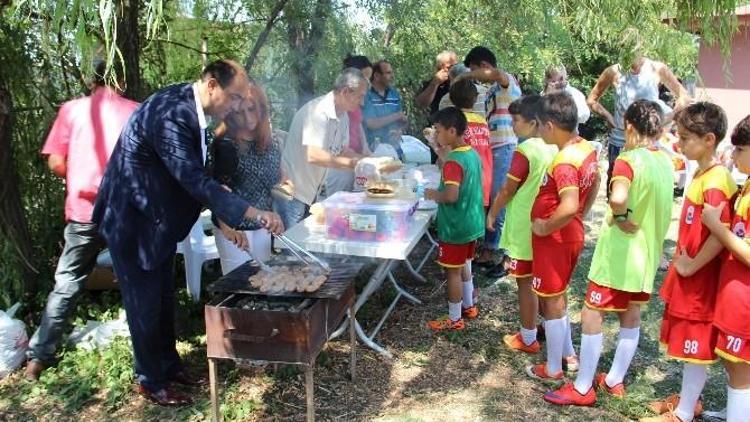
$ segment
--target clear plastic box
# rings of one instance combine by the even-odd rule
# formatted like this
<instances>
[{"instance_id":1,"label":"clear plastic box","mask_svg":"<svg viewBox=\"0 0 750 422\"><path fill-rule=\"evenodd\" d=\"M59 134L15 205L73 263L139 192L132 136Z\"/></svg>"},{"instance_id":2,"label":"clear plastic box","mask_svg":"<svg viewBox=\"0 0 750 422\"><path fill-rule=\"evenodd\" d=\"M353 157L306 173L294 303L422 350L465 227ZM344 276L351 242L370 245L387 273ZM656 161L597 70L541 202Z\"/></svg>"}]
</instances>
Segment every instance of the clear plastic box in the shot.
<instances>
[{"instance_id":1,"label":"clear plastic box","mask_svg":"<svg viewBox=\"0 0 750 422\"><path fill-rule=\"evenodd\" d=\"M327 237L332 239L371 242L386 242L401 241L405 239L417 205L417 201L397 198L381 199L367 198L364 192L338 192L322 202L325 210L325 220Z\"/></svg>"}]
</instances>

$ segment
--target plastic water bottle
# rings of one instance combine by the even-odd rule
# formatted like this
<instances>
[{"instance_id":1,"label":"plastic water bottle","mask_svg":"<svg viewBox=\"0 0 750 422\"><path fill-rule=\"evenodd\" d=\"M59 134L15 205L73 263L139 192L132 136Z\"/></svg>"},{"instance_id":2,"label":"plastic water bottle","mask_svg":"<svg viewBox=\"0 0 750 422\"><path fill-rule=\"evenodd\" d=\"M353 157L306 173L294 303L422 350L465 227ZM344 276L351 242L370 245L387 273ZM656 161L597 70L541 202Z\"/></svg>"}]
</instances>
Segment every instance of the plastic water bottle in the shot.
<instances>
[{"instance_id":1,"label":"plastic water bottle","mask_svg":"<svg viewBox=\"0 0 750 422\"><path fill-rule=\"evenodd\" d=\"M419 200L420 198L420 200L424 198L425 189L425 185L423 181L418 181L416 185L416 195Z\"/></svg>"}]
</instances>

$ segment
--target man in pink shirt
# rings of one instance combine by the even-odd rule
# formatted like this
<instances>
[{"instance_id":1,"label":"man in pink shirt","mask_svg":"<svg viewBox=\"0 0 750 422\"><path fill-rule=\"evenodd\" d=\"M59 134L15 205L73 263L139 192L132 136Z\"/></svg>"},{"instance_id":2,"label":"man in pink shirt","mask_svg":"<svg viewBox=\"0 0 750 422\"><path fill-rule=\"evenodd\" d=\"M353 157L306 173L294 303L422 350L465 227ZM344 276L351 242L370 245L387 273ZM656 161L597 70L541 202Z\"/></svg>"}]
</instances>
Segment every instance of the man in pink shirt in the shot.
<instances>
[{"instance_id":1,"label":"man in pink shirt","mask_svg":"<svg viewBox=\"0 0 750 422\"><path fill-rule=\"evenodd\" d=\"M26 379L37 380L41 372L53 362L58 344L68 325L66 321L82 288L85 279L95 266L97 255L104 248L104 243L91 219L93 207L105 168L124 125L138 104L121 96L117 90L107 85L103 77L105 67L103 62L97 65L91 95L63 103L60 109L41 153L47 157L48 165L52 172L66 181L65 215L66 225L64 232L65 244L56 269L54 290L50 293L39 327L29 343ZM124 75L120 68L117 75Z\"/></svg>"}]
</instances>

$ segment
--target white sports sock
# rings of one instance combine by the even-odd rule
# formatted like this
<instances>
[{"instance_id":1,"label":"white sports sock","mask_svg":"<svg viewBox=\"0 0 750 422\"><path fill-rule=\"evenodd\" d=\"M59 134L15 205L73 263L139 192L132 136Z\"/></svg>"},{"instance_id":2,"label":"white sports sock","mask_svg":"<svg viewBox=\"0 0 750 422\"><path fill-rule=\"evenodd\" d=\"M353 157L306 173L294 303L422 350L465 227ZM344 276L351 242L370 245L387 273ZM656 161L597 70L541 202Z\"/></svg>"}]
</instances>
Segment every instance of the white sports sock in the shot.
<instances>
[{"instance_id":1,"label":"white sports sock","mask_svg":"<svg viewBox=\"0 0 750 422\"><path fill-rule=\"evenodd\" d=\"M570 319L566 312L566 316L564 317L566 333L565 334L565 340L563 344L562 355L564 357L576 356L576 353L572 341L572 333L570 323Z\"/></svg>"},{"instance_id":2,"label":"white sports sock","mask_svg":"<svg viewBox=\"0 0 750 422\"><path fill-rule=\"evenodd\" d=\"M523 343L527 346L528 346L535 342L536 341L537 333L537 329L535 328L531 330L526 329L522 326L520 329L520 331L522 338Z\"/></svg>"},{"instance_id":3,"label":"white sports sock","mask_svg":"<svg viewBox=\"0 0 750 422\"><path fill-rule=\"evenodd\" d=\"M589 335L583 333L581 338L579 371L574 384L575 389L582 394L586 394L592 386L596 371L603 347L603 333Z\"/></svg>"},{"instance_id":4,"label":"white sports sock","mask_svg":"<svg viewBox=\"0 0 750 422\"><path fill-rule=\"evenodd\" d=\"M474 286L473 281L470 277L469 281L462 282L462 293L463 297L462 302L464 308L469 308L474 306L473 295Z\"/></svg>"},{"instance_id":5,"label":"white sports sock","mask_svg":"<svg viewBox=\"0 0 750 422\"><path fill-rule=\"evenodd\" d=\"M607 375L606 380L607 386L612 387L623 382L625 376L638 346L640 331L640 327L634 328L621 328L615 353L612 365Z\"/></svg>"},{"instance_id":6,"label":"white sports sock","mask_svg":"<svg viewBox=\"0 0 750 422\"><path fill-rule=\"evenodd\" d=\"M692 421L694 417L694 410L695 406L698 401L707 379L707 365L701 365L689 363L684 363L682 384L678 406L675 410L675 414L683 421Z\"/></svg>"},{"instance_id":7,"label":"white sports sock","mask_svg":"<svg viewBox=\"0 0 750 422\"><path fill-rule=\"evenodd\" d=\"M453 303L449 302L448 304L449 312L449 318L453 321L457 321L462 318L461 317L461 308L462 302Z\"/></svg>"},{"instance_id":8,"label":"white sports sock","mask_svg":"<svg viewBox=\"0 0 750 422\"><path fill-rule=\"evenodd\" d=\"M468 308L472 306L476 303L475 296L475 291L473 282L472 267L472 260L466 260L463 268L462 269L462 278L463 282L462 286L463 304L463 308Z\"/></svg>"},{"instance_id":9,"label":"white sports sock","mask_svg":"<svg viewBox=\"0 0 750 422\"><path fill-rule=\"evenodd\" d=\"M466 277L468 279L472 277L472 260L468 259L467 261L466 259L465 265L463 268L464 274Z\"/></svg>"},{"instance_id":10,"label":"white sports sock","mask_svg":"<svg viewBox=\"0 0 750 422\"><path fill-rule=\"evenodd\" d=\"M565 321L563 317L559 319L549 320L545 321L546 342L547 354L547 370L550 375L556 374L562 370L562 352L566 334Z\"/></svg>"},{"instance_id":11,"label":"white sports sock","mask_svg":"<svg viewBox=\"0 0 750 422\"><path fill-rule=\"evenodd\" d=\"M727 407L726 420L729 422L746 422L750 421L750 389L734 389L731 387L727 386Z\"/></svg>"}]
</instances>

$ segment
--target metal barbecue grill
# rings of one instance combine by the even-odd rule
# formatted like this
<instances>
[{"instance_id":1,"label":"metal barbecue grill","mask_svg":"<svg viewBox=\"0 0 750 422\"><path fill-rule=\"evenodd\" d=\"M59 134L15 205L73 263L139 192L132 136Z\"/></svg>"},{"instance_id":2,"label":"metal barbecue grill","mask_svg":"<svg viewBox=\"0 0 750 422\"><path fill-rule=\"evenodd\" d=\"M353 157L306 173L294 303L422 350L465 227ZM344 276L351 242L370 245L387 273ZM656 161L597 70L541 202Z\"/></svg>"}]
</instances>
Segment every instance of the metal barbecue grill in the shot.
<instances>
[{"instance_id":1,"label":"metal barbecue grill","mask_svg":"<svg viewBox=\"0 0 750 422\"><path fill-rule=\"evenodd\" d=\"M362 268L362 264L340 260L329 260L331 270L325 283L315 292L261 292L250 284L248 278L260 270L249 261L218 280L208 288L215 295L205 308L207 343L213 420L219 421L218 382L216 365L217 359L229 359L239 363L250 364L282 363L304 366L306 387L307 421L314 421L313 371L316 358L331 334L341 323L349 311L353 315L354 295L354 279ZM350 320L350 370L352 381L355 376L355 360L356 338L352 317ZM279 265L293 265L288 259L276 257L266 263L272 267Z\"/></svg>"}]
</instances>

